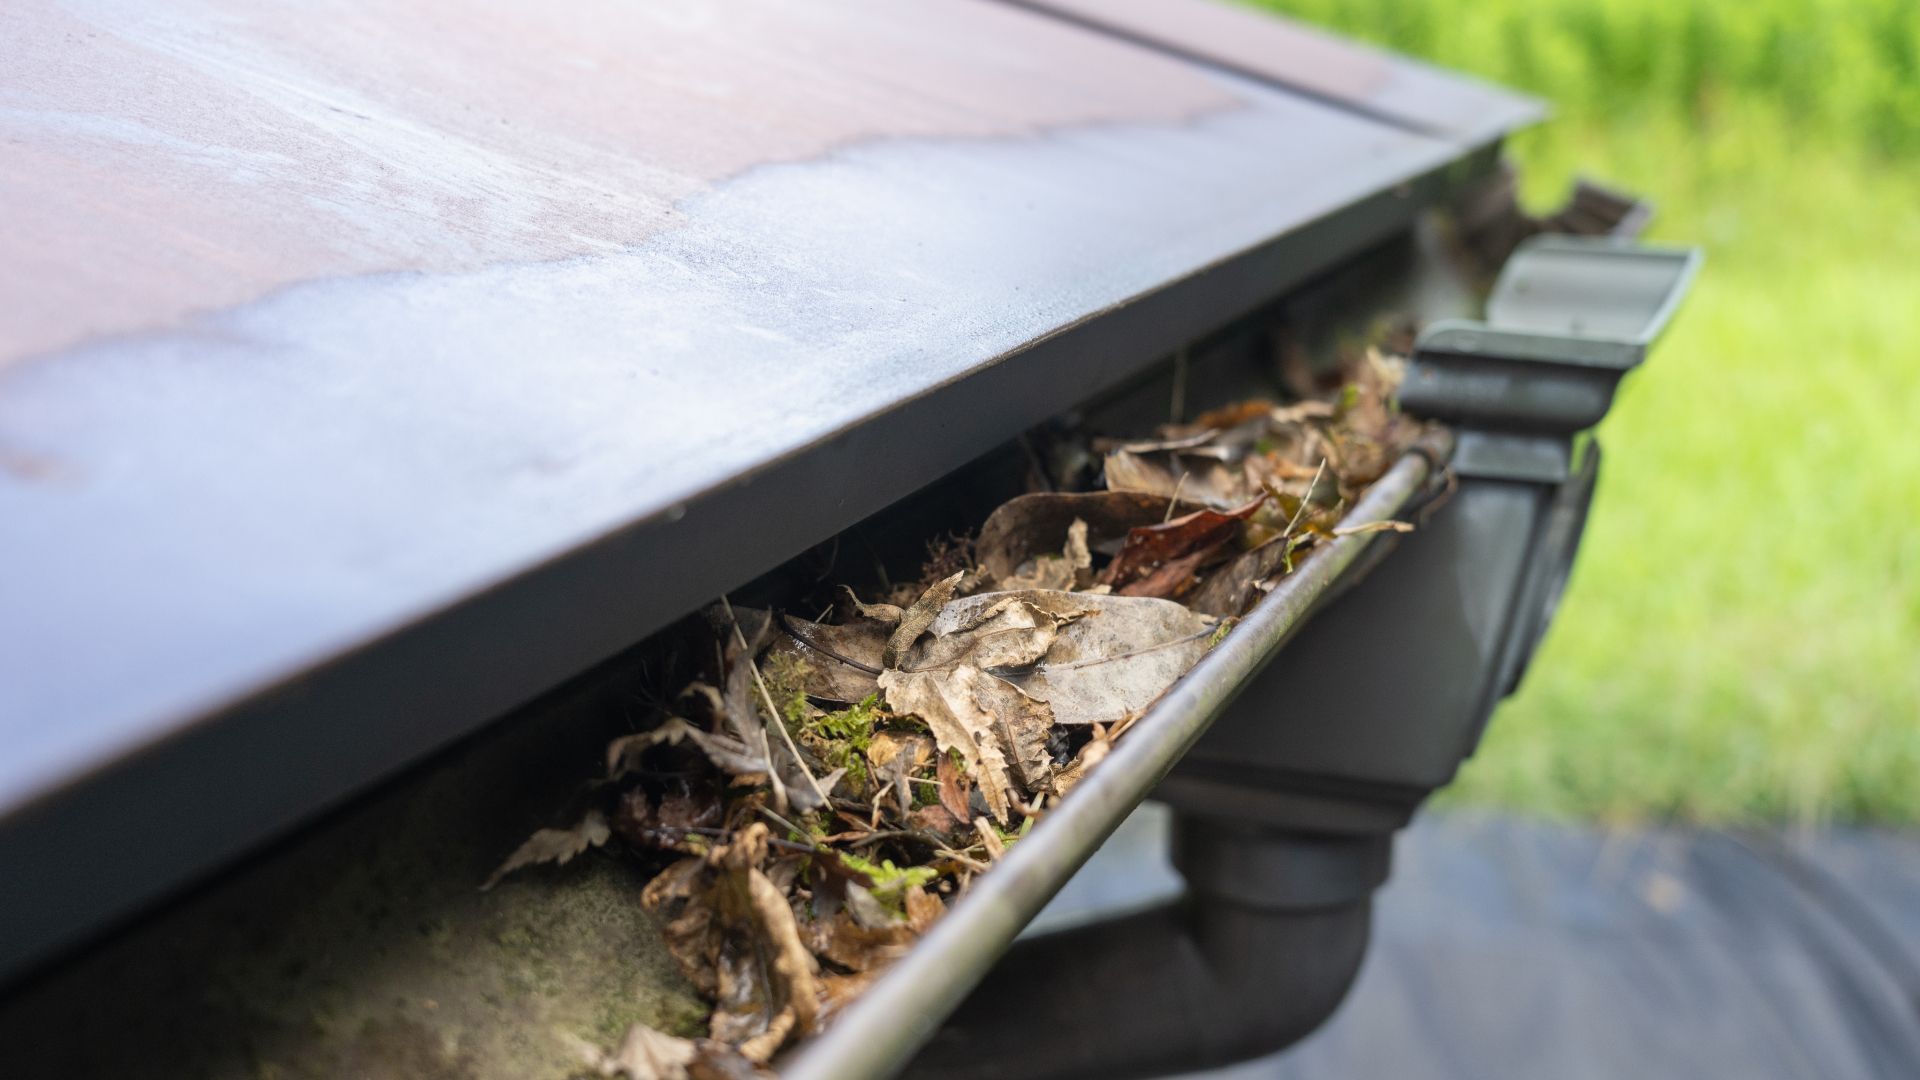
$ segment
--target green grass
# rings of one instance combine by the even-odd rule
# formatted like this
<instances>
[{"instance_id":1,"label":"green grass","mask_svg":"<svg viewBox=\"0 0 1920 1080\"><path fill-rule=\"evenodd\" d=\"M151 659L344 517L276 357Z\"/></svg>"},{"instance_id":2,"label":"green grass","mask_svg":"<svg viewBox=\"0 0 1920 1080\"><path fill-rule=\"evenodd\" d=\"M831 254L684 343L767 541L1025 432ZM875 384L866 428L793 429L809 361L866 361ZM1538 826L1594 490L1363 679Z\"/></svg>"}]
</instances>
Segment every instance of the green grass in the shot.
<instances>
[{"instance_id":1,"label":"green grass","mask_svg":"<svg viewBox=\"0 0 1920 1080\"><path fill-rule=\"evenodd\" d=\"M1920 12L1908 0L1847 4L1776 0L1693 10L1664 0L1485 0L1479 3L1287 0L1269 6L1548 97L1559 117L1513 143L1533 202L1552 202L1577 170L1646 194L1661 208L1652 238L1705 245L1709 262L1672 332L1627 387L1600 433L1607 455L1597 509L1567 601L1519 696L1504 706L1447 800L1607 818L1920 821Z\"/></svg>"}]
</instances>

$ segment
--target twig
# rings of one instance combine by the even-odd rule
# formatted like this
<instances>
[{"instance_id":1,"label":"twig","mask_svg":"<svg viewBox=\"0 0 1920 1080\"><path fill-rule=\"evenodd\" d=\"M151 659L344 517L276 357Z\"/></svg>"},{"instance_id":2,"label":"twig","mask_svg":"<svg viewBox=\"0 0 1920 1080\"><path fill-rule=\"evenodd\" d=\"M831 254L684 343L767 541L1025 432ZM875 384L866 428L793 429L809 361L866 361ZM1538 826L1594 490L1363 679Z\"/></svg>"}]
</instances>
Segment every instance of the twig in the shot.
<instances>
[{"instance_id":1,"label":"twig","mask_svg":"<svg viewBox=\"0 0 1920 1080\"><path fill-rule=\"evenodd\" d=\"M961 851L955 850L949 847L942 847L934 852L936 857L948 859L959 864L965 868L977 873L990 869L990 865L976 860L966 855ZM970 845L969 850L973 847L981 845Z\"/></svg>"},{"instance_id":2,"label":"twig","mask_svg":"<svg viewBox=\"0 0 1920 1080\"><path fill-rule=\"evenodd\" d=\"M670 841L676 836L695 836L732 841L734 834L733 830L709 827L682 826L668 827L646 827L638 831L652 838ZM810 852L816 850L814 847L776 837L769 837L767 841L770 845L801 852Z\"/></svg>"},{"instance_id":3,"label":"twig","mask_svg":"<svg viewBox=\"0 0 1920 1080\"><path fill-rule=\"evenodd\" d=\"M1180 493L1189 474L1187 470L1183 470L1176 482L1176 486L1169 500L1162 524L1165 524L1170 521L1177 506Z\"/></svg>"},{"instance_id":4,"label":"twig","mask_svg":"<svg viewBox=\"0 0 1920 1080\"><path fill-rule=\"evenodd\" d=\"M812 837L811 833L795 825L769 808L762 806L756 806L754 810L793 833L806 838L811 845L810 850L832 853L830 849Z\"/></svg>"},{"instance_id":5,"label":"twig","mask_svg":"<svg viewBox=\"0 0 1920 1080\"><path fill-rule=\"evenodd\" d=\"M1283 540L1291 537L1294 529L1305 512L1314 491L1326 467L1326 458L1323 456L1306 492L1302 497L1294 515L1281 535Z\"/></svg>"},{"instance_id":6,"label":"twig","mask_svg":"<svg viewBox=\"0 0 1920 1080\"><path fill-rule=\"evenodd\" d=\"M860 847L892 839L911 839L934 846L944 846L945 841L929 833L917 830L901 829L899 830L883 830L872 832L851 841L849 846Z\"/></svg>"},{"instance_id":7,"label":"twig","mask_svg":"<svg viewBox=\"0 0 1920 1080\"><path fill-rule=\"evenodd\" d=\"M723 595L721 599L729 618L735 639L742 650L742 658L748 665L763 702L769 710L769 722L779 733L789 751L822 805L828 804L829 798L806 764L766 686L727 597ZM768 754L769 774L778 782L777 767Z\"/></svg>"}]
</instances>

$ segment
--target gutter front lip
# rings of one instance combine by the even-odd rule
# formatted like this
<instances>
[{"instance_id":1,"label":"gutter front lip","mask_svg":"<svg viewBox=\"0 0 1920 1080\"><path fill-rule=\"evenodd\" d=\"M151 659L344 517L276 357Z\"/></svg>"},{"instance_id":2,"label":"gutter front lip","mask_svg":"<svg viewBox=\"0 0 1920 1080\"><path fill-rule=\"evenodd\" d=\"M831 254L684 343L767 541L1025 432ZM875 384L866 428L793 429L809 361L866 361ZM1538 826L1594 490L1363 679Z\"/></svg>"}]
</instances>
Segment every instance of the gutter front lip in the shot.
<instances>
[{"instance_id":1,"label":"gutter front lip","mask_svg":"<svg viewBox=\"0 0 1920 1080\"><path fill-rule=\"evenodd\" d=\"M963 897L908 953L824 1030L777 1064L784 1080L850 1080L891 1076L905 1066L1040 910L1155 786L1298 628L1379 534L1361 534L1335 538L1289 575L1160 699L1109 756ZM1355 505L1342 524L1358 525L1392 518L1422 490L1437 461L1445 461L1452 451L1450 436L1404 455Z\"/></svg>"}]
</instances>

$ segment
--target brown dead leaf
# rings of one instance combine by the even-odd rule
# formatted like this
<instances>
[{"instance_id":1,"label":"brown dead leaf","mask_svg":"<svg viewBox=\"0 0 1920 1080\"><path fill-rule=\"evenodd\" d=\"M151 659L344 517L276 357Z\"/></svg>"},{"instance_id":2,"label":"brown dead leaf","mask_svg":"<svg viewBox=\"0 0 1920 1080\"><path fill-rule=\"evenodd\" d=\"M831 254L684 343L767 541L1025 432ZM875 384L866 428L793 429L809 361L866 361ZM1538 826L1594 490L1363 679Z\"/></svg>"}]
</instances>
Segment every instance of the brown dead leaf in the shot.
<instances>
[{"instance_id":1,"label":"brown dead leaf","mask_svg":"<svg viewBox=\"0 0 1920 1080\"><path fill-rule=\"evenodd\" d=\"M1255 549L1241 553L1208 574L1198 588L1186 598L1187 605L1196 612L1222 617L1234 617L1245 614L1265 591L1260 585L1305 557L1317 537L1315 533L1304 532L1292 537L1277 537Z\"/></svg>"},{"instance_id":2,"label":"brown dead leaf","mask_svg":"<svg viewBox=\"0 0 1920 1080\"><path fill-rule=\"evenodd\" d=\"M782 891L760 870L766 859L768 830L757 822L739 831L732 843L717 846L702 859L683 859L658 875L642 892L642 905L665 921L664 936L669 950L694 985L716 1001L709 1034L753 1062L764 1062L787 1040L809 1031L818 1013L815 960L800 939L797 923Z\"/></svg>"},{"instance_id":3,"label":"brown dead leaf","mask_svg":"<svg viewBox=\"0 0 1920 1080\"><path fill-rule=\"evenodd\" d=\"M882 667L884 650L890 633L889 624L867 619L841 625L818 624L785 614L777 623L778 634L768 652L770 658L788 657L805 663L801 689L809 698L854 705L876 692L875 680Z\"/></svg>"},{"instance_id":4,"label":"brown dead leaf","mask_svg":"<svg viewBox=\"0 0 1920 1080\"><path fill-rule=\"evenodd\" d=\"M908 825L914 829L940 837L945 837L959 827L961 820L953 815L942 802L914 809L908 816Z\"/></svg>"},{"instance_id":5,"label":"brown dead leaf","mask_svg":"<svg viewBox=\"0 0 1920 1080\"><path fill-rule=\"evenodd\" d=\"M887 731L876 731L872 737L866 752L867 760L876 767L883 767L897 759L902 759L907 770L916 770L923 767L931 761L934 753L933 741L925 735Z\"/></svg>"},{"instance_id":6,"label":"brown dead leaf","mask_svg":"<svg viewBox=\"0 0 1920 1080\"><path fill-rule=\"evenodd\" d=\"M1143 454L1121 448L1108 454L1105 460L1106 485L1112 491L1133 492L1187 501L1221 509L1242 505L1255 493L1239 468L1212 457L1169 451Z\"/></svg>"},{"instance_id":7,"label":"brown dead leaf","mask_svg":"<svg viewBox=\"0 0 1920 1080\"><path fill-rule=\"evenodd\" d=\"M878 623L886 627L896 626L901 620L904 614L903 609L896 605L884 602L871 604L864 603L851 588L843 585L841 589L860 616Z\"/></svg>"},{"instance_id":8,"label":"brown dead leaf","mask_svg":"<svg viewBox=\"0 0 1920 1080\"><path fill-rule=\"evenodd\" d=\"M859 999L880 977L882 970L856 970L849 974L825 973L820 977L821 995L820 1024L829 1024L847 1006Z\"/></svg>"},{"instance_id":9,"label":"brown dead leaf","mask_svg":"<svg viewBox=\"0 0 1920 1080\"><path fill-rule=\"evenodd\" d=\"M677 861L658 874L643 887L641 897L642 907L663 921L663 941L683 973L701 994L709 998L717 994L718 980L711 958L719 949L719 932L715 924L716 913L706 897L714 873L703 855Z\"/></svg>"},{"instance_id":10,"label":"brown dead leaf","mask_svg":"<svg viewBox=\"0 0 1920 1080\"><path fill-rule=\"evenodd\" d=\"M732 1048L708 1039L689 1040L661 1032L637 1022L628 1031L619 1046L611 1054L575 1036L571 1039L585 1067L603 1077L622 1077L628 1080L758 1080L762 1075L755 1066Z\"/></svg>"},{"instance_id":11,"label":"brown dead leaf","mask_svg":"<svg viewBox=\"0 0 1920 1080\"><path fill-rule=\"evenodd\" d=\"M678 745L686 741L697 747L715 767L734 777L762 775L768 771L768 764L759 747L750 747L733 735L707 733L676 717L671 717L655 729L618 738L609 743L606 751L607 779L617 780L640 768L640 762L646 751L661 745Z\"/></svg>"},{"instance_id":12,"label":"brown dead leaf","mask_svg":"<svg viewBox=\"0 0 1920 1080\"><path fill-rule=\"evenodd\" d=\"M898 625L888 640L882 654L882 669L898 668L906 652L933 621L934 617L952 596L965 575L963 570L941 580L929 587L900 617Z\"/></svg>"},{"instance_id":13,"label":"brown dead leaf","mask_svg":"<svg viewBox=\"0 0 1920 1080\"><path fill-rule=\"evenodd\" d=\"M999 592L1019 588L1006 583L1022 575L1024 567L1060 552L1071 568L1091 567L1091 553L1119 543L1131 528L1163 522L1168 517L1169 501L1165 496L1122 491L1100 491L1079 493L1042 492L1017 496L998 507L983 525L975 545L981 567ZM1086 524L1084 561L1073 540L1074 522ZM1183 503L1175 511L1189 508Z\"/></svg>"},{"instance_id":14,"label":"brown dead leaf","mask_svg":"<svg viewBox=\"0 0 1920 1080\"><path fill-rule=\"evenodd\" d=\"M909 670L927 671L967 664L990 671L1031 666L1047 653L1062 624L1082 616L1088 609L1068 599L1075 595L1058 591L1036 592L981 594L995 597L990 603L951 605L952 618L945 609L933 628L933 634L912 654ZM1049 598L1044 602L1035 602L1035 598Z\"/></svg>"},{"instance_id":15,"label":"brown dead leaf","mask_svg":"<svg viewBox=\"0 0 1920 1080\"><path fill-rule=\"evenodd\" d=\"M983 706L976 695L981 687L1000 681L963 662L952 667L926 671L889 670L881 675L879 684L889 707L897 714L918 716L927 725L941 751L956 750L975 778L996 820L1007 821L1010 801L1018 793L996 730L997 717Z\"/></svg>"},{"instance_id":16,"label":"brown dead leaf","mask_svg":"<svg viewBox=\"0 0 1920 1080\"><path fill-rule=\"evenodd\" d=\"M636 787L623 793L610 823L613 831L637 847L669 850L692 854L702 849L691 845L689 839L693 831L716 828L722 820L724 811L717 793L710 788L702 788L696 794L671 793L663 797L656 806L645 789Z\"/></svg>"},{"instance_id":17,"label":"brown dead leaf","mask_svg":"<svg viewBox=\"0 0 1920 1080\"><path fill-rule=\"evenodd\" d=\"M1272 402L1264 399L1254 399L1239 402L1217 409L1204 412L1194 419L1193 426L1216 431L1230 428L1271 417L1275 410Z\"/></svg>"},{"instance_id":18,"label":"brown dead leaf","mask_svg":"<svg viewBox=\"0 0 1920 1080\"><path fill-rule=\"evenodd\" d=\"M635 1023L627 1031L619 1046L611 1054L581 1040L576 1047L587 1067L606 1077L622 1077L628 1080L688 1080L688 1068L701 1052L697 1041L667 1034L642 1023Z\"/></svg>"},{"instance_id":19,"label":"brown dead leaf","mask_svg":"<svg viewBox=\"0 0 1920 1080\"><path fill-rule=\"evenodd\" d=\"M936 896L919 886L912 886L904 891L904 906L908 921L916 933L923 934L937 921L946 914L947 908Z\"/></svg>"},{"instance_id":20,"label":"brown dead leaf","mask_svg":"<svg viewBox=\"0 0 1920 1080\"><path fill-rule=\"evenodd\" d=\"M955 671L955 677L971 684L974 699L992 718L989 728L1015 783L1014 798L1040 790L1052 774L1053 762L1047 750L1047 737L1056 720L1046 703L1035 699L1014 684L990 674L964 667Z\"/></svg>"},{"instance_id":21,"label":"brown dead leaf","mask_svg":"<svg viewBox=\"0 0 1920 1080\"><path fill-rule=\"evenodd\" d=\"M806 939L814 954L842 968L856 972L882 970L905 955L920 934L907 918L891 913L864 889L854 886L849 889L849 903L829 919L817 919L807 924Z\"/></svg>"},{"instance_id":22,"label":"brown dead leaf","mask_svg":"<svg viewBox=\"0 0 1920 1080\"><path fill-rule=\"evenodd\" d=\"M1059 555L1042 555L1022 563L1013 575L996 579L996 587L1007 590L1025 590L1030 589L1070 591L1077 587L1090 583L1092 558L1089 543L1089 527L1083 519L1075 518L1070 524L1064 545Z\"/></svg>"},{"instance_id":23,"label":"brown dead leaf","mask_svg":"<svg viewBox=\"0 0 1920 1080\"><path fill-rule=\"evenodd\" d=\"M490 890L507 875L526 866L548 863L563 865L588 849L604 844L611 834L607 819L598 809L587 812L574 826L563 829L542 829L535 832L501 864L492 873L481 886L482 891Z\"/></svg>"},{"instance_id":24,"label":"brown dead leaf","mask_svg":"<svg viewBox=\"0 0 1920 1080\"><path fill-rule=\"evenodd\" d=\"M998 622L977 623L979 615L1016 599L1019 607L1071 618L1058 624L1043 655L1027 667L995 668L995 675L1017 686L1033 699L1046 702L1055 723L1074 724L1118 721L1145 708L1206 652L1216 621L1169 600L1091 594L1030 592L1021 594L983 593L950 602L930 628L930 639L921 646L924 653L932 654L936 645L951 653L957 646L941 643L967 626L996 627ZM919 670L922 655L917 653L911 666ZM974 660L982 654L977 650L966 656ZM1017 655L1031 650L1005 650Z\"/></svg>"},{"instance_id":25,"label":"brown dead leaf","mask_svg":"<svg viewBox=\"0 0 1920 1080\"><path fill-rule=\"evenodd\" d=\"M1099 580L1123 595L1174 597L1186 591L1193 579L1193 571L1205 560L1238 536L1242 524L1264 505L1268 497L1264 494L1229 512L1203 509L1157 525L1138 527L1130 531L1120 552L1101 575ZM1162 572L1172 567L1173 573Z\"/></svg>"},{"instance_id":26,"label":"brown dead leaf","mask_svg":"<svg viewBox=\"0 0 1920 1080\"><path fill-rule=\"evenodd\" d=\"M953 818L953 824L943 831L949 831L971 818L964 776L949 754L942 752L937 755L936 763L939 803Z\"/></svg>"}]
</instances>

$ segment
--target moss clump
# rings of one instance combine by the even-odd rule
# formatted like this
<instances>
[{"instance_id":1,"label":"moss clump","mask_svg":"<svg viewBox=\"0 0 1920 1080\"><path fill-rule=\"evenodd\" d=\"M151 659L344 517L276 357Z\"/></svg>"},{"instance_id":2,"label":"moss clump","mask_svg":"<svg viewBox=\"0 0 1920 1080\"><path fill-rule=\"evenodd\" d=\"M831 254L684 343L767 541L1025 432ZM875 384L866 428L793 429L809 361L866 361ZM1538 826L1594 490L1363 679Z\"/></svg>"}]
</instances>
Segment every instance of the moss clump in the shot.
<instances>
[{"instance_id":1,"label":"moss clump","mask_svg":"<svg viewBox=\"0 0 1920 1080\"><path fill-rule=\"evenodd\" d=\"M877 725L886 714L877 695L870 695L860 703L835 712L817 714L798 725L796 737L816 752L829 767L845 769L849 779L864 791L870 780L865 754L870 747Z\"/></svg>"},{"instance_id":2,"label":"moss clump","mask_svg":"<svg viewBox=\"0 0 1920 1080\"><path fill-rule=\"evenodd\" d=\"M781 712L781 716L791 732L797 733L816 711L809 702L804 690L808 678L814 671L805 660L789 655L773 655L765 666L763 678L770 696Z\"/></svg>"},{"instance_id":3,"label":"moss clump","mask_svg":"<svg viewBox=\"0 0 1920 1080\"><path fill-rule=\"evenodd\" d=\"M906 890L915 886L925 887L938 877L938 870L929 866L898 867L888 858L876 863L845 851L837 854L847 868L865 875L873 883L868 889L876 899L896 912L903 911Z\"/></svg>"}]
</instances>

